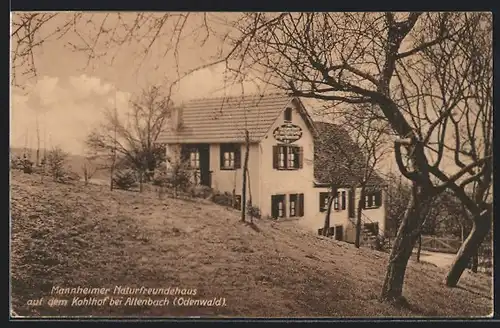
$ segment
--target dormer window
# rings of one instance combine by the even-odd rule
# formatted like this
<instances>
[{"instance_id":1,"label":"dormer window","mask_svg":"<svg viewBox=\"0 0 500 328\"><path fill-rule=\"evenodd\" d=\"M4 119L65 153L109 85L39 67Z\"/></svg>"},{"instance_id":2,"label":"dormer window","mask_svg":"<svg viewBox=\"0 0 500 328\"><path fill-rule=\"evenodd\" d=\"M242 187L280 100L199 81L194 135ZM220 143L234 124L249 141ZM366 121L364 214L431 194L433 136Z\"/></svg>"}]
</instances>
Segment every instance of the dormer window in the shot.
<instances>
[{"instance_id":1,"label":"dormer window","mask_svg":"<svg viewBox=\"0 0 500 328\"><path fill-rule=\"evenodd\" d=\"M288 107L287 107L284 112L284 121L287 122L291 122L292 120L292 108Z\"/></svg>"}]
</instances>

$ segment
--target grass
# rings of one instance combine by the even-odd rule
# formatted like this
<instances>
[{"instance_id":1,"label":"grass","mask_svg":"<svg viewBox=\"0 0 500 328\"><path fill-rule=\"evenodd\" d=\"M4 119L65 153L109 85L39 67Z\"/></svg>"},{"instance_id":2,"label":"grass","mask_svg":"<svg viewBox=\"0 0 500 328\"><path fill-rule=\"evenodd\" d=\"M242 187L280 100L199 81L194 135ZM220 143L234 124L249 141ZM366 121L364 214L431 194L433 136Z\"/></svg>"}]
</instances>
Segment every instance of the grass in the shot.
<instances>
[{"instance_id":1,"label":"grass","mask_svg":"<svg viewBox=\"0 0 500 328\"><path fill-rule=\"evenodd\" d=\"M313 235L304 231L294 222L276 222L257 219L254 225L240 223L238 212L201 200L160 199L153 193L111 191L105 186L62 185L18 172L12 172L11 191L11 308L20 316L143 316L292 317L372 317L487 316L492 313L491 276L465 273L458 288L447 288L441 284L445 271L432 265L410 261L405 282L404 295L410 304L408 308L397 308L378 301L387 262L387 254L366 249L356 249L352 245ZM48 300L55 297L51 292L53 286L112 288L108 296L118 298L112 293L114 286L135 287L175 287L198 290L195 299L225 298L227 305L215 307L191 306L97 306L48 306ZM44 303L39 306L27 305L28 300L41 299ZM75 295L64 295L56 298L71 300ZM148 295L135 295L144 299ZM156 299L165 297L151 296Z\"/></svg>"}]
</instances>

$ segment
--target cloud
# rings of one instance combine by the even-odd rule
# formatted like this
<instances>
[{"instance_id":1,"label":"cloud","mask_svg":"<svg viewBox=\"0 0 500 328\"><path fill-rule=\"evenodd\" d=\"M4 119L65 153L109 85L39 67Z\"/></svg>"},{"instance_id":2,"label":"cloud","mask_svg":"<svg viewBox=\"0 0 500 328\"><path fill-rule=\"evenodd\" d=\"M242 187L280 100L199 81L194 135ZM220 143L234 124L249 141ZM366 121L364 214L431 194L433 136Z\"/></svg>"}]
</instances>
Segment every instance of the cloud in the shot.
<instances>
[{"instance_id":1,"label":"cloud","mask_svg":"<svg viewBox=\"0 0 500 328\"><path fill-rule=\"evenodd\" d=\"M230 76L226 74L224 64L221 64L197 71L183 78L179 84L174 88L172 97L175 102L187 101L192 99L199 98L226 96L235 96L240 95L243 93L249 94L263 91L258 88L255 83L248 79L240 83L234 83Z\"/></svg>"},{"instance_id":2,"label":"cloud","mask_svg":"<svg viewBox=\"0 0 500 328\"><path fill-rule=\"evenodd\" d=\"M17 90L12 90L11 105L11 146L18 147L24 147L27 139L28 147L36 147L36 123L38 118L40 132L41 146L45 145L49 147L58 145L67 151L74 153L83 153L83 140L93 127L97 126L102 118L102 112L107 108L113 108L115 95L115 88L112 84L104 82L98 77L84 75L72 76L64 80L57 77L45 76L33 84L27 86L25 94ZM117 108L126 112L130 94L116 89Z\"/></svg>"}]
</instances>

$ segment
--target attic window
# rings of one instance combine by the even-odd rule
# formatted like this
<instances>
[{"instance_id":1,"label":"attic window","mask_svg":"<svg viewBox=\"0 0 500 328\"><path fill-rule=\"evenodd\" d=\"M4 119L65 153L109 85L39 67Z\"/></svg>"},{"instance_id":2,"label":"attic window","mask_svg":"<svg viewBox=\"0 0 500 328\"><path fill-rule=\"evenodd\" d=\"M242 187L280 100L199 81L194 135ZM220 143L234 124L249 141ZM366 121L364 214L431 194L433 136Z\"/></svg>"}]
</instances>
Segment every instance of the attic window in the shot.
<instances>
[{"instance_id":1,"label":"attic window","mask_svg":"<svg viewBox=\"0 0 500 328\"><path fill-rule=\"evenodd\" d=\"M284 112L284 121L287 122L291 122L292 120L292 108L288 107L287 107Z\"/></svg>"}]
</instances>

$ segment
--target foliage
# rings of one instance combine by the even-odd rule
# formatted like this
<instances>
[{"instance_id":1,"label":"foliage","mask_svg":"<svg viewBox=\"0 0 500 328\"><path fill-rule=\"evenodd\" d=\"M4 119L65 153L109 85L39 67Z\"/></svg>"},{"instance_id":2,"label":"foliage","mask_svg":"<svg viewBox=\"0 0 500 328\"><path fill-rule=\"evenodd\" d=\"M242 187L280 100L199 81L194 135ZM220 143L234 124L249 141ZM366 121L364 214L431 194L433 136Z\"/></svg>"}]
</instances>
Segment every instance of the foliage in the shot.
<instances>
[{"instance_id":1,"label":"foliage","mask_svg":"<svg viewBox=\"0 0 500 328\"><path fill-rule=\"evenodd\" d=\"M247 210L247 214L248 213L250 217L257 218L261 218L261 213L260 208L257 207L252 205L250 202L247 202L247 207L246 205Z\"/></svg>"},{"instance_id":2,"label":"foliage","mask_svg":"<svg viewBox=\"0 0 500 328\"><path fill-rule=\"evenodd\" d=\"M217 204L228 207L232 206L234 202L232 194L228 192L224 192L216 191L212 194L211 201Z\"/></svg>"},{"instance_id":3,"label":"foliage","mask_svg":"<svg viewBox=\"0 0 500 328\"><path fill-rule=\"evenodd\" d=\"M165 175L164 182L167 186L173 188L174 192L174 197L177 197L179 191L183 192L187 192L191 184L191 171L187 163L180 161L170 161Z\"/></svg>"},{"instance_id":4,"label":"foliage","mask_svg":"<svg viewBox=\"0 0 500 328\"><path fill-rule=\"evenodd\" d=\"M54 181L63 182L65 174L66 174L65 165L67 161L69 154L61 149L60 147L56 147L47 153L47 164L48 174L53 177Z\"/></svg>"},{"instance_id":5,"label":"foliage","mask_svg":"<svg viewBox=\"0 0 500 328\"><path fill-rule=\"evenodd\" d=\"M137 185L137 178L136 173L134 170L130 169L122 169L115 172L113 178L113 183L117 188L125 190L129 190Z\"/></svg>"}]
</instances>

